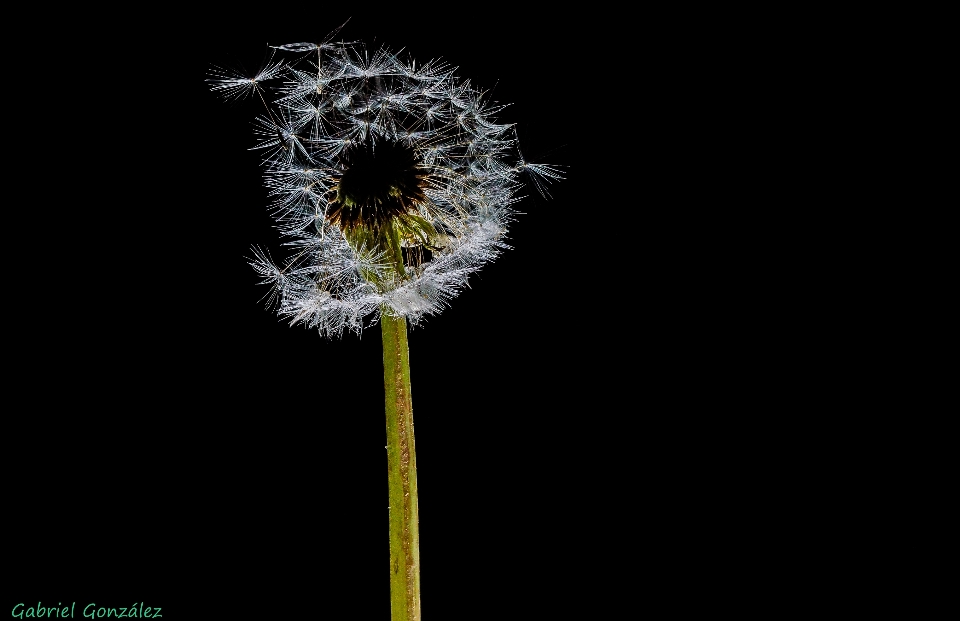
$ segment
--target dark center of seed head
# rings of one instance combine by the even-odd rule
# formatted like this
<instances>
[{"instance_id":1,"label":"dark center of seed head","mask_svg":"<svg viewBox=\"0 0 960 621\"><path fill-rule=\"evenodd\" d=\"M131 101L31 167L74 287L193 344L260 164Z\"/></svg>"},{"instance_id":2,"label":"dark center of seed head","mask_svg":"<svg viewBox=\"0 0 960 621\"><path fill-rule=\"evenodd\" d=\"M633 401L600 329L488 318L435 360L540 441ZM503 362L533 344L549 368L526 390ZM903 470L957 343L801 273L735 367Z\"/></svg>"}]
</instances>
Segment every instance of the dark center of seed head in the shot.
<instances>
[{"instance_id":1,"label":"dark center of seed head","mask_svg":"<svg viewBox=\"0 0 960 621\"><path fill-rule=\"evenodd\" d=\"M425 172L418 162L414 150L400 142L384 141L367 141L347 148L342 155L343 173L334 189L336 194L327 209L327 219L347 232L362 228L373 232L382 229L396 218L416 211L417 204L425 200L423 189L425 182Z\"/></svg>"}]
</instances>

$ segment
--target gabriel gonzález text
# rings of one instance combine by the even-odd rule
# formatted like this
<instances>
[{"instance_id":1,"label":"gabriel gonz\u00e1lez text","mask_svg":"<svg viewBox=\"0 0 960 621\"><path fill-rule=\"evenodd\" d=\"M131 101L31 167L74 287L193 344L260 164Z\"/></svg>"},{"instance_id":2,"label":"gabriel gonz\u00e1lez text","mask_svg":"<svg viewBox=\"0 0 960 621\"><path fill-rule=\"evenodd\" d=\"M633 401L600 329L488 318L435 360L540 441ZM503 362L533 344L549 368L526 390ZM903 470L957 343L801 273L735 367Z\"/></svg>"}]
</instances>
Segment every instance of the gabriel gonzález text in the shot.
<instances>
[{"instance_id":1,"label":"gabriel gonz\u00e1lez text","mask_svg":"<svg viewBox=\"0 0 960 621\"><path fill-rule=\"evenodd\" d=\"M97 607L95 603L90 603L83 608L82 618L96 619L105 618L162 618L161 607L147 607L141 602L129 607ZM23 603L16 604L12 611L12 618L75 618L75 608L76 602L72 602L70 606L64 606L58 602L58 607L44 607L40 601L36 606L25 607Z\"/></svg>"}]
</instances>

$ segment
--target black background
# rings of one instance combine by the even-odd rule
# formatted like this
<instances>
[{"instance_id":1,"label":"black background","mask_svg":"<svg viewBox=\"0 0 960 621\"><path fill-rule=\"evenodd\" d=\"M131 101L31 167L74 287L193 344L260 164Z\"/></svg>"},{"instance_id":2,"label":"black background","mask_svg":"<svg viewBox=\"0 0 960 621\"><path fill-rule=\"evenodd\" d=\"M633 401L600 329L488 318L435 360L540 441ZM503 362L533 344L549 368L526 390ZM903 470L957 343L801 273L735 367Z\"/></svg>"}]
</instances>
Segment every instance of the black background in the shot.
<instances>
[{"instance_id":1,"label":"black background","mask_svg":"<svg viewBox=\"0 0 960 621\"><path fill-rule=\"evenodd\" d=\"M811 230L849 205L808 191L818 167L779 156L780 144L796 156L798 118L773 84L792 67L772 60L777 33L712 27L728 15L623 15L601 7L523 12L512 6L337 7L287 4L200 10L187 7L122 14L86 9L21 20L5 42L7 128L5 413L3 429L6 602L163 606L166 618L222 618L258 614L284 618L389 619L382 371L379 328L333 340L283 323L259 301L265 292L246 260L252 245L277 247L252 134L253 102L225 103L204 83L211 65L259 67L271 44L318 40L349 18L341 38L407 49L418 59L442 58L509 107L497 118L516 123L526 157L566 167L567 179L552 186L553 200L526 198L510 234L514 248L483 269L448 309L409 332L418 460L423 604L429 618L534 618L548 610L598 612L619 599L641 610L650 597L679 609L792 610L877 575L873 602L937 590L926 567L941 553L932 473L942 472L946 453L929 448L939 418L924 396L940 377L891 373L904 340L875 338L877 297L870 284L871 262L836 252L832 227Z\"/></svg>"}]
</instances>

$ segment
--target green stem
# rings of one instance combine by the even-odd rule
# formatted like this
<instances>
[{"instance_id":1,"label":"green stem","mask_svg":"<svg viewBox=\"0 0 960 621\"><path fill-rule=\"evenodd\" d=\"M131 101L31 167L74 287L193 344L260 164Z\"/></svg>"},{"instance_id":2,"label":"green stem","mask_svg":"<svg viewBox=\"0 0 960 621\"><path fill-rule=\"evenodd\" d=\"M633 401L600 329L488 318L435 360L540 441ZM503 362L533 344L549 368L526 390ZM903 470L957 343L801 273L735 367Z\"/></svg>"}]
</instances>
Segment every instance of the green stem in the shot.
<instances>
[{"instance_id":1,"label":"green stem","mask_svg":"<svg viewBox=\"0 0 960 621\"><path fill-rule=\"evenodd\" d=\"M392 621L420 621L420 572L416 464L406 321L403 317L392 317L384 308L380 318L383 344L385 405L387 425L387 438L390 553L390 588Z\"/></svg>"}]
</instances>

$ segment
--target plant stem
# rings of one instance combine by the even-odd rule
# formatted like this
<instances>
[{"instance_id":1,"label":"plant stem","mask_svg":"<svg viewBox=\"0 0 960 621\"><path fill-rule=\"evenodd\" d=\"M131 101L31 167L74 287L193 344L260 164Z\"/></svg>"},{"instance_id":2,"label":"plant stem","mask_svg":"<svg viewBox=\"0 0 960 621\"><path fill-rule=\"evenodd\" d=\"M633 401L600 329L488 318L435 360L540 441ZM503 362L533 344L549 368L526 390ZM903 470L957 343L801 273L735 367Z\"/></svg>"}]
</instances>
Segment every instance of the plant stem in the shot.
<instances>
[{"instance_id":1,"label":"plant stem","mask_svg":"<svg viewBox=\"0 0 960 621\"><path fill-rule=\"evenodd\" d=\"M420 571L416 464L406 321L403 317L392 317L384 308L380 318L383 345L385 404L387 427L387 438L390 553L390 588L392 621L420 621Z\"/></svg>"}]
</instances>

